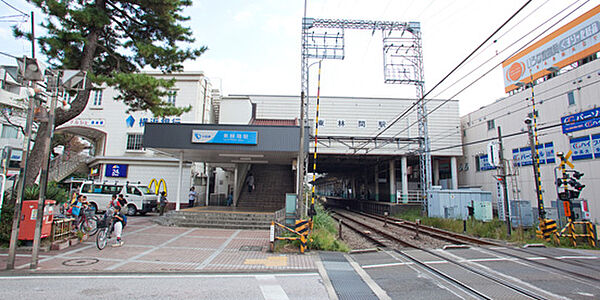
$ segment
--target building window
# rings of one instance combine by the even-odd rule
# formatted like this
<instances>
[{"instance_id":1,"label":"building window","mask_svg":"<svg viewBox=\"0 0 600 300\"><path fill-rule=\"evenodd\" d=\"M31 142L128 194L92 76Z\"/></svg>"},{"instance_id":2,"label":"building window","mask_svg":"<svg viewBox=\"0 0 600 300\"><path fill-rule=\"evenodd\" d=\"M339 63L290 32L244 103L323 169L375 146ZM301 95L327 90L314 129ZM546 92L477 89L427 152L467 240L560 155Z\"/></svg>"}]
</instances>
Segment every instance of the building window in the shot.
<instances>
[{"instance_id":1,"label":"building window","mask_svg":"<svg viewBox=\"0 0 600 300\"><path fill-rule=\"evenodd\" d=\"M1 138L15 139L18 138L19 132L17 127L16 126L8 125L3 125L2 128Z\"/></svg>"},{"instance_id":2,"label":"building window","mask_svg":"<svg viewBox=\"0 0 600 300\"><path fill-rule=\"evenodd\" d=\"M366 120L358 120L358 128L366 128Z\"/></svg>"},{"instance_id":3,"label":"building window","mask_svg":"<svg viewBox=\"0 0 600 300\"><path fill-rule=\"evenodd\" d=\"M495 124L494 120L488 120L487 123L488 131L491 130L493 130L495 128Z\"/></svg>"},{"instance_id":4,"label":"building window","mask_svg":"<svg viewBox=\"0 0 600 300\"><path fill-rule=\"evenodd\" d=\"M480 156L478 155L476 156L475 157L475 171L477 172L481 171L480 158Z\"/></svg>"},{"instance_id":5,"label":"building window","mask_svg":"<svg viewBox=\"0 0 600 300\"><path fill-rule=\"evenodd\" d=\"M169 91L167 95L167 102L175 106L176 102L177 95L177 91L172 91L174 90L170 91Z\"/></svg>"},{"instance_id":6,"label":"building window","mask_svg":"<svg viewBox=\"0 0 600 300\"><path fill-rule=\"evenodd\" d=\"M381 120L379 121L378 122L378 129L382 129L386 127L387 124L386 121Z\"/></svg>"},{"instance_id":7,"label":"building window","mask_svg":"<svg viewBox=\"0 0 600 300\"><path fill-rule=\"evenodd\" d=\"M337 120L338 127L343 128L341 127L345 127L345 120L341 119Z\"/></svg>"},{"instance_id":8,"label":"building window","mask_svg":"<svg viewBox=\"0 0 600 300\"><path fill-rule=\"evenodd\" d=\"M128 134L127 140L127 144L126 149L129 150L143 150L142 146L143 138L143 134Z\"/></svg>"},{"instance_id":9,"label":"building window","mask_svg":"<svg viewBox=\"0 0 600 300\"><path fill-rule=\"evenodd\" d=\"M463 130L463 137L466 137L466 130L467 129Z\"/></svg>"},{"instance_id":10,"label":"building window","mask_svg":"<svg viewBox=\"0 0 600 300\"><path fill-rule=\"evenodd\" d=\"M94 90L93 93L92 97L93 97L92 105L96 107L98 107L102 105L103 90Z\"/></svg>"},{"instance_id":11,"label":"building window","mask_svg":"<svg viewBox=\"0 0 600 300\"><path fill-rule=\"evenodd\" d=\"M574 105L575 105L575 100L573 91L571 91L567 93L568 103L569 106Z\"/></svg>"}]
</instances>

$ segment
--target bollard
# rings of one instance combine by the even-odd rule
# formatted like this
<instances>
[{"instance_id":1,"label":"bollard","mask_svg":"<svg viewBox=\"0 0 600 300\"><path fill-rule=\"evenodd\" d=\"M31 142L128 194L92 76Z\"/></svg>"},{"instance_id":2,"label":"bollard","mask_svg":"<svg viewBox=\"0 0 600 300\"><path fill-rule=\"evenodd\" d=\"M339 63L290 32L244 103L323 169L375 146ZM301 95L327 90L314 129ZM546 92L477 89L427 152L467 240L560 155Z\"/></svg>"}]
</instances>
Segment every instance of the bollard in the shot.
<instances>
[{"instance_id":1,"label":"bollard","mask_svg":"<svg viewBox=\"0 0 600 300\"><path fill-rule=\"evenodd\" d=\"M387 227L388 213L386 210L384 213L384 223L383 227Z\"/></svg>"},{"instance_id":2,"label":"bollard","mask_svg":"<svg viewBox=\"0 0 600 300\"><path fill-rule=\"evenodd\" d=\"M416 236L415 234L414 239L419 239L419 231L420 219L416 219L415 222L415 226Z\"/></svg>"},{"instance_id":3,"label":"bollard","mask_svg":"<svg viewBox=\"0 0 600 300\"><path fill-rule=\"evenodd\" d=\"M467 221L465 220L463 220L463 233L466 233L467 231Z\"/></svg>"},{"instance_id":4,"label":"bollard","mask_svg":"<svg viewBox=\"0 0 600 300\"><path fill-rule=\"evenodd\" d=\"M275 234L274 221L271 222L270 231L270 251L273 252L274 252L274 240Z\"/></svg>"},{"instance_id":5,"label":"bollard","mask_svg":"<svg viewBox=\"0 0 600 300\"><path fill-rule=\"evenodd\" d=\"M339 225L338 236L340 240L343 240L342 228L343 222L340 218L339 223Z\"/></svg>"}]
</instances>

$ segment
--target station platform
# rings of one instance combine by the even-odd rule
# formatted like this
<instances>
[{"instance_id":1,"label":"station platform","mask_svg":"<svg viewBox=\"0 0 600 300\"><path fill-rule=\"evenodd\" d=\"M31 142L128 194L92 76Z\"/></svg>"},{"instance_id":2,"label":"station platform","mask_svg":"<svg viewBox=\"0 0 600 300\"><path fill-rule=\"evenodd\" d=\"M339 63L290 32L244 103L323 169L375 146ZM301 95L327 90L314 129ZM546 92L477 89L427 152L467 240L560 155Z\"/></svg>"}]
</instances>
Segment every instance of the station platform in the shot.
<instances>
[{"instance_id":1,"label":"station platform","mask_svg":"<svg viewBox=\"0 0 600 300\"><path fill-rule=\"evenodd\" d=\"M316 254L309 253L305 254L292 253L282 254L269 253L269 230L255 230L167 227L157 225L150 221L157 216L138 216L129 218L129 222L124 231L123 239L124 243L121 247L107 247L101 251L97 249L94 235L87 241L59 251L40 252L39 272L118 272L122 273L135 272L213 272L316 272L316 267L314 261ZM16 269L24 271L29 270L30 252L19 251L16 260ZM1 249L0 254L0 271L5 269L7 257L7 249Z\"/></svg>"}]
</instances>

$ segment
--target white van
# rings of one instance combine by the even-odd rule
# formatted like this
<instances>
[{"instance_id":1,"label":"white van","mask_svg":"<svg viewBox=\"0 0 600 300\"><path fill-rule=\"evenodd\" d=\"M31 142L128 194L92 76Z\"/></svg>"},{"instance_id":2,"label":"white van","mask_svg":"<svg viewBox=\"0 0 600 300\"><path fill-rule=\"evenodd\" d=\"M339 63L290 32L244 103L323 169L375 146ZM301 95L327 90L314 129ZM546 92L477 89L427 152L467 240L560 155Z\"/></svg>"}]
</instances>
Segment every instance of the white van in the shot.
<instances>
[{"instance_id":1,"label":"white van","mask_svg":"<svg viewBox=\"0 0 600 300\"><path fill-rule=\"evenodd\" d=\"M132 216L139 212L142 216L148 212L155 211L157 207L157 202L158 196L150 191L147 186L141 184L128 182L124 184L117 182L110 183L108 182L101 183L91 182L84 182L80 189L80 194L86 196L89 203L98 211L105 211L109 206L113 194L123 194L125 199L128 200L123 213Z\"/></svg>"}]
</instances>

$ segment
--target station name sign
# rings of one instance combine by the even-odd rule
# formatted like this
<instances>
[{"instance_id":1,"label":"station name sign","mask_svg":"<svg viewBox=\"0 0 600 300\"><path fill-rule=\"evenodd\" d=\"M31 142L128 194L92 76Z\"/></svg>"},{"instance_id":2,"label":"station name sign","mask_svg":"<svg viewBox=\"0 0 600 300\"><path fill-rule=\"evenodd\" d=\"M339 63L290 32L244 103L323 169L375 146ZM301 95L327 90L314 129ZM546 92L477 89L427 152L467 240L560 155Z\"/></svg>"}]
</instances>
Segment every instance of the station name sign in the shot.
<instances>
[{"instance_id":1,"label":"station name sign","mask_svg":"<svg viewBox=\"0 0 600 300\"><path fill-rule=\"evenodd\" d=\"M214 130L192 130L192 143L215 144L225 144L248 145L256 145L258 141L258 133L255 131L236 131Z\"/></svg>"},{"instance_id":2,"label":"station name sign","mask_svg":"<svg viewBox=\"0 0 600 300\"><path fill-rule=\"evenodd\" d=\"M561 118L562 128L563 135L567 133L586 129L600 126L600 108L595 108L590 110L585 111L575 114L567 116Z\"/></svg>"}]
</instances>

